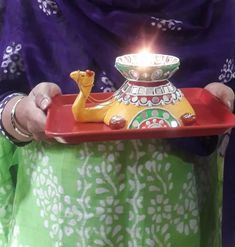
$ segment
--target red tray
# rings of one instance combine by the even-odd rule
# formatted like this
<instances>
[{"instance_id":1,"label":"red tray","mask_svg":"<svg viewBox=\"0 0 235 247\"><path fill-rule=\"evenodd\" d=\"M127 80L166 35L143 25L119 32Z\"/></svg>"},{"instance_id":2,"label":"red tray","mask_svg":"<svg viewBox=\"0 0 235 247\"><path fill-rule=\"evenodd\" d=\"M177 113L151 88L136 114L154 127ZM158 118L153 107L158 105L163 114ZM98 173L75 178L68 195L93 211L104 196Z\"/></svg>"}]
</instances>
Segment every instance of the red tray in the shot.
<instances>
[{"instance_id":1,"label":"red tray","mask_svg":"<svg viewBox=\"0 0 235 247\"><path fill-rule=\"evenodd\" d=\"M197 119L196 123L191 126L187 126L172 128L133 129L112 130L106 125L102 123L80 123L75 121L72 116L71 107L75 99L76 95L63 95L55 97L48 111L46 127L45 132L48 137L54 138L58 141L64 143L69 143L74 144L82 142L95 141L102 141L126 139L162 138L171 138L195 136L205 136L222 134L228 129L235 126L235 115L230 112L225 105L207 91L207 90L200 88L184 88L182 91L192 105L196 113ZM95 93L91 95L97 99L104 99L110 96L110 93Z\"/></svg>"}]
</instances>

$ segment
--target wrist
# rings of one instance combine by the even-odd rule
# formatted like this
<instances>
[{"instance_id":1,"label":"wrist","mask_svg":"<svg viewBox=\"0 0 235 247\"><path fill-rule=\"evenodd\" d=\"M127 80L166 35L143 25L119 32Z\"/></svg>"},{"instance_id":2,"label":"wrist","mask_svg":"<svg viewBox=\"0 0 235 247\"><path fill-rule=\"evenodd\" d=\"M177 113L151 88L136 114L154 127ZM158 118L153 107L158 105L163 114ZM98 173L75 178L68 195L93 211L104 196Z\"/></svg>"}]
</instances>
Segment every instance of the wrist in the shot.
<instances>
[{"instance_id":1,"label":"wrist","mask_svg":"<svg viewBox=\"0 0 235 247\"><path fill-rule=\"evenodd\" d=\"M18 99L17 99L12 108L11 113L11 122L12 126L17 133L22 137L29 139L32 139L32 134L24 127L20 123L17 119L16 114L16 108L17 108L19 103L22 101L25 96L23 96Z\"/></svg>"},{"instance_id":2,"label":"wrist","mask_svg":"<svg viewBox=\"0 0 235 247\"><path fill-rule=\"evenodd\" d=\"M16 114L17 108L24 96L22 95L18 95L16 96L10 100L8 102L5 106L2 113L2 123L5 130L14 138L16 142L28 142L32 140L32 135L28 132L26 128L22 126L18 119L16 119Z\"/></svg>"}]
</instances>

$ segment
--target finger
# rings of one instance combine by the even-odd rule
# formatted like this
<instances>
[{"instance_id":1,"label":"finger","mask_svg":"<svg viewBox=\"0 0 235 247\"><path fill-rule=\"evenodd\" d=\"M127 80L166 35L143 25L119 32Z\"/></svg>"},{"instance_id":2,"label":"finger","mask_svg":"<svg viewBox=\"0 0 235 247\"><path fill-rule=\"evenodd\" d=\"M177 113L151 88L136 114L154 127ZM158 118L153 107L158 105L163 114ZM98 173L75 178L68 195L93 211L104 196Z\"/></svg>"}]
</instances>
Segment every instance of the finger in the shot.
<instances>
[{"instance_id":1,"label":"finger","mask_svg":"<svg viewBox=\"0 0 235 247\"><path fill-rule=\"evenodd\" d=\"M233 90L229 87L221 83L218 83L214 82L216 83L211 83L206 86L205 89L206 89L212 94L216 97L222 102L232 111L233 109L234 95Z\"/></svg>"},{"instance_id":2,"label":"finger","mask_svg":"<svg viewBox=\"0 0 235 247\"><path fill-rule=\"evenodd\" d=\"M61 92L61 91L57 84L51 83L41 83L31 91L35 97L35 100L36 106L45 111L51 103L51 99L55 96L62 93Z\"/></svg>"},{"instance_id":3,"label":"finger","mask_svg":"<svg viewBox=\"0 0 235 247\"><path fill-rule=\"evenodd\" d=\"M44 133L44 131L46 123L46 116L44 112L40 109L35 107L29 111L29 116L27 122L27 127L28 131L32 133L34 135L42 135L39 133Z\"/></svg>"},{"instance_id":4,"label":"finger","mask_svg":"<svg viewBox=\"0 0 235 247\"><path fill-rule=\"evenodd\" d=\"M29 119L27 126L28 130L32 133L34 140L38 141L40 140L44 140L48 139L48 138L45 133L46 117L46 115L41 109L37 108L36 108L34 112L33 118Z\"/></svg>"},{"instance_id":5,"label":"finger","mask_svg":"<svg viewBox=\"0 0 235 247\"><path fill-rule=\"evenodd\" d=\"M51 103L51 98L44 94L40 93L39 92L36 96L35 94L35 103L37 107L44 111L48 108Z\"/></svg>"},{"instance_id":6,"label":"finger","mask_svg":"<svg viewBox=\"0 0 235 247\"><path fill-rule=\"evenodd\" d=\"M39 132L41 133L37 133L33 134L33 139L36 141L44 141L50 143L49 139L50 140L51 139L47 137L44 132Z\"/></svg>"},{"instance_id":7,"label":"finger","mask_svg":"<svg viewBox=\"0 0 235 247\"><path fill-rule=\"evenodd\" d=\"M47 138L44 132L46 123L46 115L44 111L39 108L35 105L35 97L31 95L32 96L28 96L24 97L18 105L16 109L16 117L19 124L23 130L32 134L34 140L42 140L47 139Z\"/></svg>"},{"instance_id":8,"label":"finger","mask_svg":"<svg viewBox=\"0 0 235 247\"><path fill-rule=\"evenodd\" d=\"M218 93L217 97L232 111L233 111L233 108L234 96L233 92L228 89L223 89L225 90L221 90L220 93Z\"/></svg>"}]
</instances>

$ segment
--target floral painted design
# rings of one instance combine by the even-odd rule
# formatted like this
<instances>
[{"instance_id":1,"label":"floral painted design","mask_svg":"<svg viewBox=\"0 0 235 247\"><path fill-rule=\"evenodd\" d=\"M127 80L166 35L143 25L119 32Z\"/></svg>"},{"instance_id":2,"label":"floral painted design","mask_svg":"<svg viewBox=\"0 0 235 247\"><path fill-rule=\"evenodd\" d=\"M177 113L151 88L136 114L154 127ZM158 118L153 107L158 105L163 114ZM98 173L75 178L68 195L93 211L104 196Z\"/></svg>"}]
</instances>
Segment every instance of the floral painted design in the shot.
<instances>
[{"instance_id":1,"label":"floral painted design","mask_svg":"<svg viewBox=\"0 0 235 247\"><path fill-rule=\"evenodd\" d=\"M172 19L165 19L157 18L152 16L150 21L150 25L153 27L155 27L162 31L180 31L182 30L182 26L183 22L181 21L176 20Z\"/></svg>"},{"instance_id":2,"label":"floral painted design","mask_svg":"<svg viewBox=\"0 0 235 247\"><path fill-rule=\"evenodd\" d=\"M49 16L52 15L56 15L60 12L59 9L59 8L55 0L37 0L39 5L39 7L45 14Z\"/></svg>"},{"instance_id":3,"label":"floral painted design","mask_svg":"<svg viewBox=\"0 0 235 247\"><path fill-rule=\"evenodd\" d=\"M21 54L22 49L22 45L20 43L12 42L11 44L7 46L4 52L2 60L1 67L3 71L3 75L5 75L5 77L9 79L13 79L21 75L25 70L24 64L23 61Z\"/></svg>"},{"instance_id":4,"label":"floral painted design","mask_svg":"<svg viewBox=\"0 0 235 247\"><path fill-rule=\"evenodd\" d=\"M235 71L234 60L229 58L227 58L224 64L222 69L221 69L219 77L218 76L219 81L223 82L225 83L230 81L235 78Z\"/></svg>"}]
</instances>

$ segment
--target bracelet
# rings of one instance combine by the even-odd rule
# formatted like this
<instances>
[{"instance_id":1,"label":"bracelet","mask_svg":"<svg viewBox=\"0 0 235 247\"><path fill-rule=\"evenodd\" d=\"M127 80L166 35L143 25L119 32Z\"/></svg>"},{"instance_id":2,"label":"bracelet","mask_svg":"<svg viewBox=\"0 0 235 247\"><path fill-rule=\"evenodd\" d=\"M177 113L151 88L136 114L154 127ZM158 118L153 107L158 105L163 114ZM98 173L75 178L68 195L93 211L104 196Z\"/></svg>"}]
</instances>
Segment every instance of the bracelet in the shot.
<instances>
[{"instance_id":1,"label":"bracelet","mask_svg":"<svg viewBox=\"0 0 235 247\"><path fill-rule=\"evenodd\" d=\"M0 134L10 141L10 142L15 143L19 144L18 143L18 140L17 140L6 131L3 125L2 120L2 115L4 108L8 102L12 99L17 96L21 96L26 94L20 93L13 93L9 95L4 98L0 103Z\"/></svg>"},{"instance_id":2,"label":"bracelet","mask_svg":"<svg viewBox=\"0 0 235 247\"><path fill-rule=\"evenodd\" d=\"M32 134L25 130L19 123L16 118L16 108L19 103L24 97L24 96L20 98L15 102L15 103L12 109L11 114L11 122L14 129L18 134L26 138L32 138Z\"/></svg>"}]
</instances>

